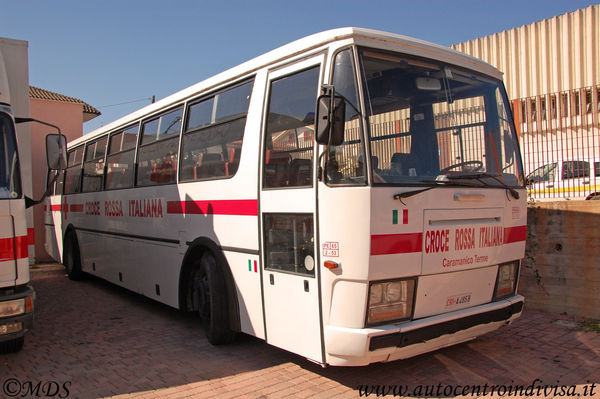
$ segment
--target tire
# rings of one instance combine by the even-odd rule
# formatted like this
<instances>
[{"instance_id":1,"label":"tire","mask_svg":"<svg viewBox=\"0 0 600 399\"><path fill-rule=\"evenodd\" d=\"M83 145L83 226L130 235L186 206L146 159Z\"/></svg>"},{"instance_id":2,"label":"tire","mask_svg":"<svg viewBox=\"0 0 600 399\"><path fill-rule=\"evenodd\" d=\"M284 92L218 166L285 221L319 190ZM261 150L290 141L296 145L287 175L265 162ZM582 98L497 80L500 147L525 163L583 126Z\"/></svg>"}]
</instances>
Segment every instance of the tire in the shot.
<instances>
[{"instance_id":1,"label":"tire","mask_svg":"<svg viewBox=\"0 0 600 399\"><path fill-rule=\"evenodd\" d=\"M24 342L24 337L20 337L9 341L0 342L0 353L5 354L10 353L14 353L18 352L23 348Z\"/></svg>"},{"instance_id":2,"label":"tire","mask_svg":"<svg viewBox=\"0 0 600 399\"><path fill-rule=\"evenodd\" d=\"M218 265L213 255L209 252L205 252L199 261L194 283L194 290L197 297L198 311L205 328L205 334L209 342L213 345L227 344L235 340L236 334L230 327L228 313L228 302L226 285L223 274Z\"/></svg>"},{"instance_id":3,"label":"tire","mask_svg":"<svg viewBox=\"0 0 600 399\"><path fill-rule=\"evenodd\" d=\"M81 267L81 261L79 248L76 236L72 231L66 235L64 246L64 263L68 277L72 280L81 280L83 277L83 273Z\"/></svg>"}]
</instances>

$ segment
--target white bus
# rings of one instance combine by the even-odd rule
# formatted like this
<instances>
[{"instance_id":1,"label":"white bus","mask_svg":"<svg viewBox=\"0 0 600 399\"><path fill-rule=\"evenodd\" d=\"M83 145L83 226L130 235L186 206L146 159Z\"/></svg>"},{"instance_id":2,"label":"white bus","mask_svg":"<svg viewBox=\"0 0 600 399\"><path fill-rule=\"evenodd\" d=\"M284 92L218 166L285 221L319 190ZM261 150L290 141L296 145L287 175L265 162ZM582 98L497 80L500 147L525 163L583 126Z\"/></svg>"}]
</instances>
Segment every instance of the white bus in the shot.
<instances>
[{"instance_id":1,"label":"white bus","mask_svg":"<svg viewBox=\"0 0 600 399\"><path fill-rule=\"evenodd\" d=\"M200 312L209 342L216 344L230 342L240 331L324 365L361 365L404 358L469 340L511 322L521 314L524 298L515 292L526 240L526 199L519 147L500 72L487 64L447 48L397 35L351 27L319 33L288 44L148 106L70 143L66 174L50 204L60 255L71 279L89 273L179 309Z\"/></svg>"}]
</instances>

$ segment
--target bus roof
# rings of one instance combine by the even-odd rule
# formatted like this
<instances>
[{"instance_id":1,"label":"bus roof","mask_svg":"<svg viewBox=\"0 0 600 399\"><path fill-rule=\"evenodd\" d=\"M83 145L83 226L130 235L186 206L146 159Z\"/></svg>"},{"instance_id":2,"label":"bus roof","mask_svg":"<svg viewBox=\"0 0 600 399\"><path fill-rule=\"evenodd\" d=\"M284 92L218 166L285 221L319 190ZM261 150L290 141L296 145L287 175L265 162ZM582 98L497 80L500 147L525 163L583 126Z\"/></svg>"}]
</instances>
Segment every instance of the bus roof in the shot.
<instances>
[{"instance_id":1,"label":"bus roof","mask_svg":"<svg viewBox=\"0 0 600 399\"><path fill-rule=\"evenodd\" d=\"M362 28L347 27L324 31L297 40L275 49L211 77L162 99L95 130L71 142L69 146L77 145L94 137L127 125L147 116L198 95L231 80L240 78L266 66L280 62L335 41L350 40L355 44L393 50L434 59L449 63L469 69L473 69L497 79L502 79L502 74L494 67L479 59L444 46L402 35Z\"/></svg>"}]
</instances>

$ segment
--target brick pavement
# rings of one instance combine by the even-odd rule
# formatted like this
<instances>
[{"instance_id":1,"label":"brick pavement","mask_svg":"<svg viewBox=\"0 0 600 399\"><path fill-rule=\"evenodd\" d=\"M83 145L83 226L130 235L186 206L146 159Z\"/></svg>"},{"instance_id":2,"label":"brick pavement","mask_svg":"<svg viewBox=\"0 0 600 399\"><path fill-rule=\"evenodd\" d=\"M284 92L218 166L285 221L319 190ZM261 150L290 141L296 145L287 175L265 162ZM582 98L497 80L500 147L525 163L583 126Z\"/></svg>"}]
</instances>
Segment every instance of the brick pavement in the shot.
<instances>
[{"instance_id":1,"label":"brick pavement","mask_svg":"<svg viewBox=\"0 0 600 399\"><path fill-rule=\"evenodd\" d=\"M407 360L356 368L322 368L300 357L270 346L255 338L243 336L233 345L214 347L207 343L198 319L96 279L74 282L67 279L60 266L45 266L32 272L32 280L38 294L34 331L26 337L25 347L20 353L0 356L0 396L20 385L19 395L27 391L27 383L41 383L38 397L43 397L44 389L57 397L82 398L110 397L127 398L274 398L285 397L300 398L359 397L358 385L380 385L390 389L404 387L421 396L455 396L451 388L479 385L517 385L530 386L537 378L536 388L546 384L576 386L578 394L590 393L590 382L600 382L600 333L581 331L565 316L526 310L523 316L514 324L470 342ZM545 391L548 396L566 396L560 389ZM438 394L421 390L427 386L440 390Z\"/></svg>"}]
</instances>

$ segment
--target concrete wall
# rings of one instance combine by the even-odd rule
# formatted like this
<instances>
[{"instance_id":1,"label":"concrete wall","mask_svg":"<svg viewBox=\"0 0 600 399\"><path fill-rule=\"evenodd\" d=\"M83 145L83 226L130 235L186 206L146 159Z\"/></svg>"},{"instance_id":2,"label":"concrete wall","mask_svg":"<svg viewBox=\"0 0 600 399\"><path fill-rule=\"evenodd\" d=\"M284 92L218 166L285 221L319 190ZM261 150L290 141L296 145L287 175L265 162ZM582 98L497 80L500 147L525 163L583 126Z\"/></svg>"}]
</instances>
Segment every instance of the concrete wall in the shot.
<instances>
[{"instance_id":1,"label":"concrete wall","mask_svg":"<svg viewBox=\"0 0 600 399\"><path fill-rule=\"evenodd\" d=\"M531 308L591 318L600 319L600 201L563 201L559 202L541 202L528 206L528 230L526 254L521 271L519 292L526 297L526 308Z\"/></svg>"},{"instance_id":2,"label":"concrete wall","mask_svg":"<svg viewBox=\"0 0 600 399\"><path fill-rule=\"evenodd\" d=\"M30 99L30 106L31 117L60 126L61 131L67 138L67 142L71 141L82 136L83 112L83 105L79 104L37 99ZM39 199L45 190L46 186L47 167L45 147L45 136L49 133L56 133L55 129L36 123L31 123L31 143L33 179L33 198ZM34 207L35 262L51 261L52 259L47 253L44 246L45 242L44 204L39 204Z\"/></svg>"}]
</instances>

